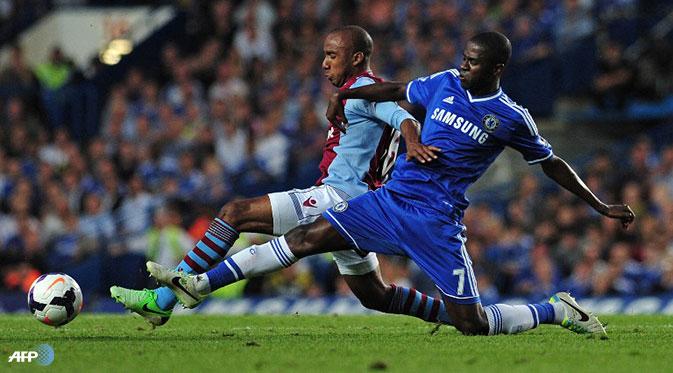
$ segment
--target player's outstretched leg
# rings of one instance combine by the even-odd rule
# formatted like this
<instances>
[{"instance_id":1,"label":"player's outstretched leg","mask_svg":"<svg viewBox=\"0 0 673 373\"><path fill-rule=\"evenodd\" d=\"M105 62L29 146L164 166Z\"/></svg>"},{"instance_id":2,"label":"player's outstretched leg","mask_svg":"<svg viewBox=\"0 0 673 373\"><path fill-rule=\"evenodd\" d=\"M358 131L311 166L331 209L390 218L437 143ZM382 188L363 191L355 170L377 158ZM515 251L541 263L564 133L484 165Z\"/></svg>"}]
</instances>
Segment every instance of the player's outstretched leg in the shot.
<instances>
[{"instance_id":1,"label":"player's outstretched leg","mask_svg":"<svg viewBox=\"0 0 673 373\"><path fill-rule=\"evenodd\" d=\"M349 287L364 307L381 312L395 314L404 314L434 323L451 324L448 318L444 304L442 300L423 293L412 288L408 288L392 284L388 285L384 282L378 269L362 274L358 274L351 268L341 264L339 269Z\"/></svg>"},{"instance_id":2,"label":"player's outstretched leg","mask_svg":"<svg viewBox=\"0 0 673 373\"><path fill-rule=\"evenodd\" d=\"M175 269L190 274L202 273L211 268L222 260L239 236L239 231L253 231L271 234L273 226L269 196L263 196L258 198L234 201L225 204L219 212L218 217L213 220L206 233L186 255ZM122 304L128 309L142 316L153 325L157 326L166 323L177 300L170 288L162 287L150 291L156 293L150 297L146 295L147 290L139 290L127 289L115 286L110 289L113 299ZM145 311L145 307L167 312L160 319Z\"/></svg>"},{"instance_id":3,"label":"player's outstretched leg","mask_svg":"<svg viewBox=\"0 0 673 373\"><path fill-rule=\"evenodd\" d=\"M445 298L446 307L454 326L460 331L467 335L482 334L486 335L509 334L515 334L535 328L541 324L553 324L560 325L577 333L590 333L602 336L606 335L604 328L595 316L581 307L577 303L567 292L558 293L547 303L520 305L494 304L482 308L480 304L465 305L453 303L450 299Z\"/></svg>"},{"instance_id":4,"label":"player's outstretched leg","mask_svg":"<svg viewBox=\"0 0 673 373\"><path fill-rule=\"evenodd\" d=\"M239 236L239 232L229 224L220 218L215 218L202 238L196 244L192 250L187 253L183 259L177 266L175 270L183 272L187 274L199 274L204 272L221 261ZM160 308L165 310L172 309L175 305L177 301L173 293L166 287L161 287L154 290L157 294L157 303Z\"/></svg>"},{"instance_id":5,"label":"player's outstretched leg","mask_svg":"<svg viewBox=\"0 0 673 373\"><path fill-rule=\"evenodd\" d=\"M202 273L224 257L239 235L238 231L233 228L220 218L215 218L202 238L176 267L177 271L192 274ZM167 287L162 287L152 290L136 290L113 286L110 290L112 298L127 309L140 315L153 325L158 326L165 324L169 319L174 306L177 301L173 292ZM163 312L160 318L156 315Z\"/></svg>"},{"instance_id":6,"label":"player's outstretched leg","mask_svg":"<svg viewBox=\"0 0 673 373\"><path fill-rule=\"evenodd\" d=\"M245 278L252 278L287 268L299 259L310 255L319 254L333 250L343 250L350 249L349 245L331 225L324 218L320 218L313 223L299 226L291 230L287 234L274 239L262 245L254 245L242 250L228 258L216 267L201 275L189 275L173 270L169 270L155 263L148 263L148 271L160 282L171 289L175 294L180 302L187 307L195 307L210 292Z\"/></svg>"},{"instance_id":7,"label":"player's outstretched leg","mask_svg":"<svg viewBox=\"0 0 673 373\"><path fill-rule=\"evenodd\" d=\"M170 289L175 295L180 303L189 309L197 306L208 294L217 289L246 278L251 278L274 272L292 265L297 259L289 248L284 236L280 236L262 245L254 245L231 256L214 268L203 274L197 275L190 275L182 271L172 270L152 262L147 263L148 272L162 284Z\"/></svg>"},{"instance_id":8,"label":"player's outstretched leg","mask_svg":"<svg viewBox=\"0 0 673 373\"><path fill-rule=\"evenodd\" d=\"M561 326L576 333L583 334L594 334L602 336L608 336L604 326L593 313L580 306L574 298L567 292L558 292L548 301L555 306L555 309L560 309L558 312Z\"/></svg>"},{"instance_id":9,"label":"player's outstretched leg","mask_svg":"<svg viewBox=\"0 0 673 373\"><path fill-rule=\"evenodd\" d=\"M156 302L157 294L152 290L147 289L139 290L128 289L117 286L111 286L110 291L111 297L123 305L127 309L140 315L151 324L155 326L159 326L165 324L171 316L172 308L168 310L164 310L159 307Z\"/></svg>"}]
</instances>

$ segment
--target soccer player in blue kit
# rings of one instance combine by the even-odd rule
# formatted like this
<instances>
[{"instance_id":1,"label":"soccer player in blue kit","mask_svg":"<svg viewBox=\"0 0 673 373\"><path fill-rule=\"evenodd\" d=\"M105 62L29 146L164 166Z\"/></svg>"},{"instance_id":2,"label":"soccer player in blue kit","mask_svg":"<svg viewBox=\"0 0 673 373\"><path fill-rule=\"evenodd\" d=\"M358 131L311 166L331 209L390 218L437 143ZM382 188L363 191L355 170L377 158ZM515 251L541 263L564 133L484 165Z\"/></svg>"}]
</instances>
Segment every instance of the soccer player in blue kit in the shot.
<instances>
[{"instance_id":1,"label":"soccer player in blue kit","mask_svg":"<svg viewBox=\"0 0 673 373\"><path fill-rule=\"evenodd\" d=\"M400 130L405 138L417 139L419 123L408 113L393 102L371 103L361 100L348 100L345 107L352 125L348 134L342 134L337 127L330 124L320 166L321 176L313 187L272 193L260 197L232 201L224 205L204 236L176 268L186 273L203 273L223 260L241 232L253 232L280 235L299 225L313 221L328 208L380 186L388 176L397 156ZM431 322L447 321L442 299L432 297L410 288L385 284L381 276L376 255L372 252L362 256L350 249L332 253L339 271L347 284L365 307L383 312L410 315ZM370 70L370 58L373 48L372 38L363 28L356 26L345 26L330 32L325 38L323 68L326 77L335 86L343 89L371 84L380 80ZM135 290L114 286L109 289L113 298L154 325L162 325L168 321L177 300L169 288ZM431 159L432 148L421 146L417 141L408 144L407 156L422 160ZM289 265L291 255L282 254L265 256L262 248L256 256L247 251L237 257L246 254L281 265ZM266 246L275 245L274 240Z\"/></svg>"},{"instance_id":2,"label":"soccer player in blue kit","mask_svg":"<svg viewBox=\"0 0 673 373\"><path fill-rule=\"evenodd\" d=\"M431 160L400 157L397 161L390 181L379 189L340 203L329 209L314 223L297 227L275 241L271 250L285 256L290 264L298 258L335 249L353 249L364 253L368 251L410 257L432 279L442 295L451 324L465 335L488 335L516 333L534 328L540 324L558 324L576 333L606 334L605 329L596 316L582 307L566 292L558 292L546 303L522 305L496 304L482 307L471 262L465 246L466 230L460 220L469 203L464 195L467 187L477 180L505 147L509 146L520 152L530 164L540 164L545 174L557 183L581 198L602 215L620 220L625 228L635 219L634 214L628 205L608 205L599 200L586 186L567 163L553 153L551 146L540 135L527 110L513 102L500 88L500 76L511 54L511 44L505 36L496 32L484 32L468 40L460 68L440 72L405 83L378 83L358 88L339 91L331 97L327 115L332 123L346 129L342 100L355 98L373 101L406 100L427 109L419 142L432 148ZM244 277L278 269L267 262L236 254L229 259L238 266L233 270L221 265L203 275L189 276L148 261L148 269L153 276L171 288L181 303L193 308L211 291ZM259 252L262 247L248 249Z\"/></svg>"}]
</instances>

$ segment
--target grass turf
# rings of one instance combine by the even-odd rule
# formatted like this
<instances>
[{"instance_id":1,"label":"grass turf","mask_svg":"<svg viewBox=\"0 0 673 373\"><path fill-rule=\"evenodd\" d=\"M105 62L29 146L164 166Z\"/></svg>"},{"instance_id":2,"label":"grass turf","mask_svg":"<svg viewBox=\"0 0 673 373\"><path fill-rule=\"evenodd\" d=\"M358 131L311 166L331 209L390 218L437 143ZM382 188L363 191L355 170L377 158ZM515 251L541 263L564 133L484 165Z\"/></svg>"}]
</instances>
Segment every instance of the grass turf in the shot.
<instances>
[{"instance_id":1,"label":"grass turf","mask_svg":"<svg viewBox=\"0 0 673 373\"><path fill-rule=\"evenodd\" d=\"M633 372L671 371L673 364L673 318L669 316L611 316L602 318L609 323L609 339L605 340L573 334L559 327L546 325L519 335L487 337L464 337L452 328L443 326L433 334L434 325L403 316L176 316L165 326L152 330L140 319L127 315L81 315L69 325L56 330L43 325L28 316L0 315L0 371L38 371L86 372L97 371L113 372L214 371L242 372L251 371L286 372L356 372L369 371L416 372L504 371ZM34 363L8 363L8 357L16 350L30 350L42 343L50 344L55 352L55 360L50 366L42 367Z\"/></svg>"}]
</instances>

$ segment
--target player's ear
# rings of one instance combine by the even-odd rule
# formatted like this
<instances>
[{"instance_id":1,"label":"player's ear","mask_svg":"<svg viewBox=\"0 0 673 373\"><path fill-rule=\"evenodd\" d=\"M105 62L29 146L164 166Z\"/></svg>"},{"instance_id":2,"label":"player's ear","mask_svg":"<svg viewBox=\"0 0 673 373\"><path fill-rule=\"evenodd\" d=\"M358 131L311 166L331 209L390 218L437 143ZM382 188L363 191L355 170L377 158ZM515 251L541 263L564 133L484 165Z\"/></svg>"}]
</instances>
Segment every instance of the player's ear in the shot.
<instances>
[{"instance_id":1,"label":"player's ear","mask_svg":"<svg viewBox=\"0 0 673 373\"><path fill-rule=\"evenodd\" d=\"M498 75L502 74L503 70L504 70L505 64L501 63L497 63L499 64L495 64L494 69L494 75Z\"/></svg>"},{"instance_id":2,"label":"player's ear","mask_svg":"<svg viewBox=\"0 0 673 373\"><path fill-rule=\"evenodd\" d=\"M357 66L363 63L364 61L364 53L360 51L354 53L352 59L352 64L353 66Z\"/></svg>"}]
</instances>

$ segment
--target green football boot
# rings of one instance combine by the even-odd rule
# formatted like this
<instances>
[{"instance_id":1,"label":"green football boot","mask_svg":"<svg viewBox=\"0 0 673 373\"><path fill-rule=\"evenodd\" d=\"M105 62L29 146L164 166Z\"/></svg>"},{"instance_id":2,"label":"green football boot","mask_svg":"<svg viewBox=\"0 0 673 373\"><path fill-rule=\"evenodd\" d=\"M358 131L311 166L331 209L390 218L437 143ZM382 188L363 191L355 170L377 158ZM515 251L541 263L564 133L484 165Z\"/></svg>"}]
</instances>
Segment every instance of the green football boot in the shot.
<instances>
[{"instance_id":1,"label":"green football boot","mask_svg":"<svg viewBox=\"0 0 673 373\"><path fill-rule=\"evenodd\" d=\"M579 305L575 299L566 292L557 292L549 301L549 303L562 303L565 312L564 317L561 323L561 326L569 330L579 334L589 334L598 335L602 337L608 337L604 326L595 315Z\"/></svg>"},{"instance_id":2,"label":"green football boot","mask_svg":"<svg viewBox=\"0 0 673 373\"><path fill-rule=\"evenodd\" d=\"M152 290L147 289L139 290L128 289L117 286L111 286L110 291L111 297L117 302L122 304L125 308L141 316L153 326L160 326L166 323L172 314L172 310L163 310L156 304L157 294Z\"/></svg>"}]
</instances>

